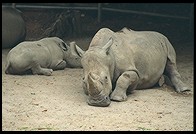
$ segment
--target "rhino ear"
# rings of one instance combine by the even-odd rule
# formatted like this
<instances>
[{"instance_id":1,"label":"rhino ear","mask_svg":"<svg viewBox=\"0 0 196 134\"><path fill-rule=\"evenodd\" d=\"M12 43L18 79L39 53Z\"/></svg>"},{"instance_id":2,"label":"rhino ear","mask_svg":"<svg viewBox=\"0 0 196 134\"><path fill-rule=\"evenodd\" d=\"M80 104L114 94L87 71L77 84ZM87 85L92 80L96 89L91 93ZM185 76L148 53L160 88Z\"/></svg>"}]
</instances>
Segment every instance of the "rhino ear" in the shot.
<instances>
[{"instance_id":1,"label":"rhino ear","mask_svg":"<svg viewBox=\"0 0 196 134\"><path fill-rule=\"evenodd\" d=\"M59 45L61 49L63 49L65 51L69 50L68 49L67 44L65 42L61 42Z\"/></svg>"},{"instance_id":2,"label":"rhino ear","mask_svg":"<svg viewBox=\"0 0 196 134\"><path fill-rule=\"evenodd\" d=\"M81 58L85 52L85 50L84 52L81 48L76 45L75 44L76 51Z\"/></svg>"},{"instance_id":3,"label":"rhino ear","mask_svg":"<svg viewBox=\"0 0 196 134\"><path fill-rule=\"evenodd\" d=\"M104 49L107 55L108 55L108 52L110 48L113 43L113 39L114 38L110 37L108 43L107 41L106 45L104 45L103 49Z\"/></svg>"},{"instance_id":4,"label":"rhino ear","mask_svg":"<svg viewBox=\"0 0 196 134\"><path fill-rule=\"evenodd\" d=\"M75 42L70 42L71 53L74 54L74 53L81 57L83 56L84 52L81 48L77 46Z\"/></svg>"}]
</instances>

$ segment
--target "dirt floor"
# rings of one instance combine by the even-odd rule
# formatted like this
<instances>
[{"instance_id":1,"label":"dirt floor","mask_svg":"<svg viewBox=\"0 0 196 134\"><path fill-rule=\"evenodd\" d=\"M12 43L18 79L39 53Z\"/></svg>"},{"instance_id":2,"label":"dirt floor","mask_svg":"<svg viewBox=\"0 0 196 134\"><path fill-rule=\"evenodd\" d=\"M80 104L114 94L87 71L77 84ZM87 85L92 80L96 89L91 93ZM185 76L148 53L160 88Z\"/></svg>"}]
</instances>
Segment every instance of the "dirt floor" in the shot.
<instances>
[{"instance_id":1,"label":"dirt floor","mask_svg":"<svg viewBox=\"0 0 196 134\"><path fill-rule=\"evenodd\" d=\"M182 130L193 131L193 90L194 86L193 81L193 41L187 41L174 43L174 48L176 49L177 57L177 66L183 80L192 90L187 94L179 94L174 91L172 87L165 85L163 87L159 87L143 90L136 90L131 94L128 97L127 101L123 102L112 102L109 107L97 107L89 106L86 102L87 97L84 93L82 87L82 69L76 69L66 68L63 70L54 71L52 76L31 75L7 75L4 73L5 69L6 57L9 49L2 50L2 131L16 130L19 131L35 130L46 131L60 130L64 131L68 130L85 131L92 130L90 131L100 130L115 131L119 130L128 131L163 131L173 130L176 131ZM86 49L92 38L75 38L76 43Z\"/></svg>"}]
</instances>

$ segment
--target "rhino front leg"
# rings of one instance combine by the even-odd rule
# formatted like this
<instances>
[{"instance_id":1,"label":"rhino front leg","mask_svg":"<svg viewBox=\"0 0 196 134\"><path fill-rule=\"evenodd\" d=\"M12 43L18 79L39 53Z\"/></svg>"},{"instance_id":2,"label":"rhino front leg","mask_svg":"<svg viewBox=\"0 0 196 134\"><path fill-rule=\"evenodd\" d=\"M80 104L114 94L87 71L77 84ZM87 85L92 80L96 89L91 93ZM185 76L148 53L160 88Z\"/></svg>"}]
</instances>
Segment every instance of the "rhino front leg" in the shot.
<instances>
[{"instance_id":1,"label":"rhino front leg","mask_svg":"<svg viewBox=\"0 0 196 134\"><path fill-rule=\"evenodd\" d=\"M55 70L59 70L64 69L67 65L66 61L62 60L60 61L59 61L55 67Z\"/></svg>"},{"instance_id":2,"label":"rhino front leg","mask_svg":"<svg viewBox=\"0 0 196 134\"><path fill-rule=\"evenodd\" d=\"M177 70L176 64L171 62L172 61L168 60L166 66L166 72L171 81L175 88L177 92L178 92L190 91L190 87L189 89L188 86L184 83L182 82L181 77L181 76Z\"/></svg>"},{"instance_id":3,"label":"rhino front leg","mask_svg":"<svg viewBox=\"0 0 196 134\"><path fill-rule=\"evenodd\" d=\"M134 71L127 71L125 72L119 77L117 81L116 86L110 97L112 99L110 100L119 101L125 101L127 98L126 92L129 86L133 87L134 88L135 88L139 79L139 78L136 72Z\"/></svg>"},{"instance_id":4,"label":"rhino front leg","mask_svg":"<svg viewBox=\"0 0 196 134\"><path fill-rule=\"evenodd\" d=\"M46 68L42 68L38 63L35 63L32 67L31 69L33 74L43 75L50 76L52 74L53 70L51 69Z\"/></svg>"}]
</instances>

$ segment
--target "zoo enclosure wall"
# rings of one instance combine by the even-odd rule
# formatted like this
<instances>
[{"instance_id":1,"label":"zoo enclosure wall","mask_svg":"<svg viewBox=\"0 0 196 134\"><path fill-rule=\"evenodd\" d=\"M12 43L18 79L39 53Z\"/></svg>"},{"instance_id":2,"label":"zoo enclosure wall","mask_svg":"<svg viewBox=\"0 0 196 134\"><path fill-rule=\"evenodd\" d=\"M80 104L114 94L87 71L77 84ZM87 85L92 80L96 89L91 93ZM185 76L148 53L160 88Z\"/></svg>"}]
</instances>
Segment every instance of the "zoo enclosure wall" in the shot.
<instances>
[{"instance_id":1,"label":"zoo enclosure wall","mask_svg":"<svg viewBox=\"0 0 196 134\"><path fill-rule=\"evenodd\" d=\"M151 16L167 18L185 20L187 20L189 24L189 32L193 32L194 26L193 28L194 12L194 3L149 3L100 3L30 3L32 4L26 3L2 3L2 7L5 6L12 6L16 8L39 9L58 9L77 10L93 10L97 12L97 20L99 23L103 20L102 19L104 12L115 12L133 14L143 15L147 16ZM178 9L178 10L182 9L184 5L186 6L188 10L187 11L175 12L174 14L173 10L167 10L167 8L171 8L170 9L174 8L174 10ZM144 11L143 9L142 11L139 7L143 6ZM158 10L161 11L162 9L162 12L157 12ZM159 5L159 9L155 9L158 7ZM167 14L164 13L166 12Z\"/></svg>"}]
</instances>

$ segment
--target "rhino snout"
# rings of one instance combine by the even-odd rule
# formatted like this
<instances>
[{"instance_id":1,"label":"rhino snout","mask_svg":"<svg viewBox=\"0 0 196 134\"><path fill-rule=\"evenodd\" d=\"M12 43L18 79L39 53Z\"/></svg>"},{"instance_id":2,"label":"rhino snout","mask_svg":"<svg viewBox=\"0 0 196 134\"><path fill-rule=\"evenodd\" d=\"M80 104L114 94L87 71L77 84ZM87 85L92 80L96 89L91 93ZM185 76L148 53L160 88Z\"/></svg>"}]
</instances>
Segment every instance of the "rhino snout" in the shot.
<instances>
[{"instance_id":1,"label":"rhino snout","mask_svg":"<svg viewBox=\"0 0 196 134\"><path fill-rule=\"evenodd\" d=\"M101 96L94 98L96 97L89 96L88 101L87 99L87 103L91 106L105 107L109 106L111 102L109 96Z\"/></svg>"}]
</instances>

